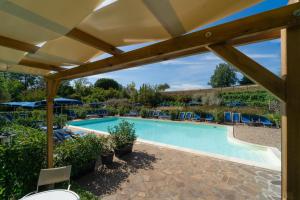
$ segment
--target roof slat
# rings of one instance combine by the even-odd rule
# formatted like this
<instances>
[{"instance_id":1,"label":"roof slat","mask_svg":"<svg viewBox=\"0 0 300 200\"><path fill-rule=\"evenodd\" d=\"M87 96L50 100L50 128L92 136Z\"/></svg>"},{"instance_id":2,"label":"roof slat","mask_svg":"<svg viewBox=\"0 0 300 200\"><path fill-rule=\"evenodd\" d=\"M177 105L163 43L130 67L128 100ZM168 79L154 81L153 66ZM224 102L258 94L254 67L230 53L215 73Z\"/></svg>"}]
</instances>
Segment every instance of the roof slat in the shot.
<instances>
[{"instance_id":1,"label":"roof slat","mask_svg":"<svg viewBox=\"0 0 300 200\"><path fill-rule=\"evenodd\" d=\"M19 62L19 65L23 65L32 67L33 68L43 69L47 70L56 71L62 71L66 69L53 65L47 64L34 61L23 59Z\"/></svg>"},{"instance_id":2,"label":"roof slat","mask_svg":"<svg viewBox=\"0 0 300 200\"><path fill-rule=\"evenodd\" d=\"M75 28L66 34L67 38L68 37L81 42L88 45L113 55L117 55L123 53L123 51L106 42L95 37L87 33L80 30L80 29Z\"/></svg>"},{"instance_id":3,"label":"roof slat","mask_svg":"<svg viewBox=\"0 0 300 200\"><path fill-rule=\"evenodd\" d=\"M159 1L147 0L143 0L144 3L151 12L165 29L172 37L176 37L185 33L186 33L186 31L183 26L180 20L177 16L169 0Z\"/></svg>"},{"instance_id":4,"label":"roof slat","mask_svg":"<svg viewBox=\"0 0 300 200\"><path fill-rule=\"evenodd\" d=\"M2 36L0 36L0 45L3 46L14 49L26 52L35 53L39 48L39 47L32 44L30 44L20 41L6 37Z\"/></svg>"}]
</instances>

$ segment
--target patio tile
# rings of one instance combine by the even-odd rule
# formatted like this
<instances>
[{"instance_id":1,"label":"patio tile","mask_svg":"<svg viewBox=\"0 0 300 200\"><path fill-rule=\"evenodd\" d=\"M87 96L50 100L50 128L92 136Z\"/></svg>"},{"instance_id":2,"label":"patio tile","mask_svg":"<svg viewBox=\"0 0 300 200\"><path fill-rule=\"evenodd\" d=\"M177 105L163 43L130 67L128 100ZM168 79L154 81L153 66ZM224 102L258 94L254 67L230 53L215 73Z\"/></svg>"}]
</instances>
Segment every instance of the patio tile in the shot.
<instances>
[{"instance_id":1,"label":"patio tile","mask_svg":"<svg viewBox=\"0 0 300 200\"><path fill-rule=\"evenodd\" d=\"M278 199L280 196L280 172L260 168L236 163L205 156L188 153L171 149L164 148L142 143L137 143L134 147L134 152L121 160L116 159L112 167L100 166L97 171L82 178L77 181L80 185L105 200L134 199L152 200L153 199L188 200L209 199L207 200L262 199Z\"/></svg>"}]
</instances>

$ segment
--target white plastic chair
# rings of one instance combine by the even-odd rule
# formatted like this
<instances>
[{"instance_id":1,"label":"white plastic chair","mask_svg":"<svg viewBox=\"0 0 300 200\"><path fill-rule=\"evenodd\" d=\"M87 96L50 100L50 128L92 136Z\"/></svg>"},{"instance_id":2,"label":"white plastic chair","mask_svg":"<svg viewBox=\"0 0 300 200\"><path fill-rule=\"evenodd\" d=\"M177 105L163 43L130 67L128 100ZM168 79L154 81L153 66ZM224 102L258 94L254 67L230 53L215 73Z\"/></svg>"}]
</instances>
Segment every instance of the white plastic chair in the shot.
<instances>
[{"instance_id":1,"label":"white plastic chair","mask_svg":"<svg viewBox=\"0 0 300 200\"><path fill-rule=\"evenodd\" d=\"M38 193L39 187L41 186L54 184L63 182L68 181L68 185L67 190L70 190L70 185L71 165L67 166L57 168L41 169L37 185L36 191L30 193L24 196L23 198L33 194Z\"/></svg>"}]
</instances>

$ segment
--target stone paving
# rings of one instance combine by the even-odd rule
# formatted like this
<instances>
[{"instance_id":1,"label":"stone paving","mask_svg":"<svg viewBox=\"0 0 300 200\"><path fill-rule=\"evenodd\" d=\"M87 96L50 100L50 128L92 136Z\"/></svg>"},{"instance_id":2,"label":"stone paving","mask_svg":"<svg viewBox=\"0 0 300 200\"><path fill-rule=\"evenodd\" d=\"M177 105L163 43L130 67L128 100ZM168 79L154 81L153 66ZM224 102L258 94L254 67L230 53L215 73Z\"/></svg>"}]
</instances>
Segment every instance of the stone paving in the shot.
<instances>
[{"instance_id":1,"label":"stone paving","mask_svg":"<svg viewBox=\"0 0 300 200\"><path fill-rule=\"evenodd\" d=\"M96 171L84 177L77 181L80 185L90 191L104 200L149 199L166 199L174 200L178 199L187 200L212 200L216 199L220 200L225 199L231 200L254 199L280 199L280 172L268 170L264 169L209 157L156 146L142 143L137 143L134 147L134 152L120 160L115 158L113 166L106 166L100 165Z\"/></svg>"}]
</instances>

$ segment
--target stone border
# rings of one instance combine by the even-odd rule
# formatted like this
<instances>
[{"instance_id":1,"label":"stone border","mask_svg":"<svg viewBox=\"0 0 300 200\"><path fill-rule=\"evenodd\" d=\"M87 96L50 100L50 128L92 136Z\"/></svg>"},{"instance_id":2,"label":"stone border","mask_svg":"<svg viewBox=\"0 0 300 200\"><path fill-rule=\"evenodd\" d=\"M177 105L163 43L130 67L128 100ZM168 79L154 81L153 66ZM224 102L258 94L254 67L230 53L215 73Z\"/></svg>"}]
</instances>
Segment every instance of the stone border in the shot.
<instances>
[{"instance_id":1,"label":"stone border","mask_svg":"<svg viewBox=\"0 0 300 200\"><path fill-rule=\"evenodd\" d=\"M272 170L277 171L281 171L281 166L269 166L263 165L254 161L251 161L218 154L211 153L197 150L193 150L188 148L180 147L152 141L140 139L138 137L137 142L144 143L161 147L166 148L183 151L185 152L192 153L197 155L213 157L214 158L228 161L247 165L263 168ZM279 158L279 164L281 160L280 157L280 152L277 148L260 145L242 141L234 137L233 131L233 127L232 126L216 124L204 123L200 123L203 124L213 126L220 126L227 127L227 137L228 141L238 145L246 146L250 146L253 148L257 148L263 150L268 151L273 154L278 160ZM77 126L67 125L67 128L69 128L73 130L79 130L86 131L92 134L108 135L109 133L107 132L90 129ZM199 121L198 123L194 122L182 121L162 120L154 119L148 119L132 117L118 117L121 118L142 119L146 120L157 121L163 122L162 121L168 122L179 123L188 123L195 124L199 125ZM93 119L100 119L98 118L90 118ZM75 120L78 121L83 121L81 120Z\"/></svg>"}]
</instances>

